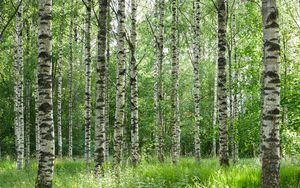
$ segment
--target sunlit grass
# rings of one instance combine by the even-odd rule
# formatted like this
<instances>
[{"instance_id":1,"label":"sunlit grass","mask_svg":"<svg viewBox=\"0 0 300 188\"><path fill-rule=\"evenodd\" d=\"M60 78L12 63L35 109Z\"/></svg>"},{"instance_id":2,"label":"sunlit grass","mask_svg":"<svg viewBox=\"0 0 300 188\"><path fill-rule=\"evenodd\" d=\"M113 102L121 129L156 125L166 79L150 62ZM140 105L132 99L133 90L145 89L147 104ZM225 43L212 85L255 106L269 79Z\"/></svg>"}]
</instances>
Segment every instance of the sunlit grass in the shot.
<instances>
[{"instance_id":1,"label":"sunlit grass","mask_svg":"<svg viewBox=\"0 0 300 188\"><path fill-rule=\"evenodd\" d=\"M260 175L261 173L259 160L253 159L242 159L237 164L233 164L228 168L221 168L216 159L203 159L200 164L195 163L193 158L182 158L176 166L172 165L170 159L163 164L151 159L151 162L142 161L140 165L136 168L127 165L123 165L122 171L119 182L117 182L110 167L107 167L105 177L99 179L93 176L93 167L86 168L83 160L79 159L72 160L64 159L55 161L54 187L75 188L92 187L126 187L130 188L135 187L186 187L195 188L207 187L222 188L226 187L235 188L243 188L260 187ZM2 161L0 164L0 187L7 188L13 187L20 188L34 187L34 184L37 171L37 164L33 160L30 169L18 170L15 169L16 164L12 161ZM296 161L282 161L280 179L281 187L288 188L295 188L300 187L300 163Z\"/></svg>"}]
</instances>

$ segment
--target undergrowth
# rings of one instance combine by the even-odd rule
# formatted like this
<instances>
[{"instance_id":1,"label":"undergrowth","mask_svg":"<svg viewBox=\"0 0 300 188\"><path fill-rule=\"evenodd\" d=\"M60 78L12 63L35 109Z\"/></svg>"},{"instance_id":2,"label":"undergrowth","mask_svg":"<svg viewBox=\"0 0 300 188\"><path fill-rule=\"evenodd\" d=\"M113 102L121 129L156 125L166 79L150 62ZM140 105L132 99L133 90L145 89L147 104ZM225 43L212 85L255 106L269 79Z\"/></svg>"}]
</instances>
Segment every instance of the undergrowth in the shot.
<instances>
[{"instance_id":1,"label":"undergrowth","mask_svg":"<svg viewBox=\"0 0 300 188\"><path fill-rule=\"evenodd\" d=\"M261 165L258 159L241 159L238 163L234 164L227 168L220 167L217 159L204 159L199 164L195 162L193 158L181 158L179 163L174 167L169 159L163 164L153 160L146 162L144 159L136 169L127 164L123 165L119 181L117 181L109 165L106 168L106 172L104 178L96 178L93 174L93 164L89 167L85 167L84 161L80 159L71 160L65 159L55 161L55 170L53 183L54 187L73 188L116 187L116 188L123 187L133 188L136 187L151 187L155 188L168 187L178 188L182 187L195 188L247 188L252 188L260 187ZM31 161L31 167L20 171L15 169L16 164L12 161L2 161L0 164L0 187L7 188L15 187L20 188L34 187L34 184L37 171L37 165L35 161ZM299 161L287 161L283 160L281 164L280 179L280 186L286 188L300 188L300 165Z\"/></svg>"}]
</instances>

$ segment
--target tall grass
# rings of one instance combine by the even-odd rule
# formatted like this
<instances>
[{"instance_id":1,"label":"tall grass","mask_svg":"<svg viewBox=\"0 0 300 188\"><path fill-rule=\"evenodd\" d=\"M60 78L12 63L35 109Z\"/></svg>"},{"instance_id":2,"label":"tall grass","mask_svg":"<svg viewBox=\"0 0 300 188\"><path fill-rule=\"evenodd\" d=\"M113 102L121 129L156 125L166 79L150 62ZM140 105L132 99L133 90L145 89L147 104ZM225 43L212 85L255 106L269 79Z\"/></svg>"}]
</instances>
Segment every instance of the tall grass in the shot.
<instances>
[{"instance_id":1,"label":"tall grass","mask_svg":"<svg viewBox=\"0 0 300 188\"><path fill-rule=\"evenodd\" d=\"M261 166L258 160L252 159L242 159L236 164L232 165L228 168L222 168L216 159L208 159L202 160L200 164L195 163L193 158L182 158L176 167L169 160L162 164L153 160L150 162L143 161L136 169L128 165L123 165L122 171L119 182L117 182L110 167L107 167L105 177L99 179L93 176L93 167L86 168L83 160L56 160L55 163L54 187L73 188L114 187L126 187L130 188L139 187L171 187L178 188L182 187L197 188L207 187L218 188L252 188L260 187ZM30 168L22 170L15 170L16 163L12 161L2 161L0 164L0 187L7 188L13 187L20 188L34 187L34 184L37 171L37 164L33 161ZM300 188L300 162L282 161L280 179L280 185L284 188Z\"/></svg>"}]
</instances>

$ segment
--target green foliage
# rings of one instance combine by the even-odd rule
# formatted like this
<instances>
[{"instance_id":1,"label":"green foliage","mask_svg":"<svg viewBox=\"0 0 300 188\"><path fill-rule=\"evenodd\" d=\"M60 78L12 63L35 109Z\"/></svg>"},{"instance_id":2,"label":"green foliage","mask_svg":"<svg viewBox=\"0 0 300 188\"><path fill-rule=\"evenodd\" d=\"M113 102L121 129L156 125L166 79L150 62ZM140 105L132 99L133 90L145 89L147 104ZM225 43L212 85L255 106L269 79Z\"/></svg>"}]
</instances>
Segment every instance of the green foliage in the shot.
<instances>
[{"instance_id":1,"label":"green foliage","mask_svg":"<svg viewBox=\"0 0 300 188\"><path fill-rule=\"evenodd\" d=\"M237 32L235 37L237 44L236 54L237 61L232 60L232 72L237 71L241 74L240 82L234 79L232 85L235 92L243 97L241 107L243 111L235 122L238 131L239 151L240 157L251 157L259 155L259 148L261 76L262 66L262 36L261 11L259 5L251 1L238 1L228 0L229 6L228 31L228 47L233 50L232 42L233 32L233 14L236 15ZM283 157L296 156L300 154L299 144L300 130L300 60L299 56L300 52L299 26L296 22L299 16L297 12L298 2L292 2L278 1L280 22L281 48L281 109L286 109L287 120L281 122L281 145ZM156 31L157 18L154 17L154 8L146 1L140 0L138 8L137 47L139 98L139 112L140 141L141 151L147 150L147 154L154 155L154 117L153 90L155 78L153 72L156 59L155 38L150 26ZM213 133L219 130L212 130L213 95L217 42L217 34L216 11L212 0L201 4L201 61L200 65L201 95L201 155L206 157L211 155ZM194 148L193 143L194 109L193 92L193 69L191 63L191 47L193 40L191 24L193 20L192 13L192 1L179 1L179 56L180 68L179 75L180 81L179 88L180 110L181 142L182 154L188 156L193 155ZM13 122L14 118L13 104L14 94L13 88L14 84L13 65L15 35L14 31L15 19L12 19L0 40L0 136L1 155L15 156L14 126ZM74 90L73 118L73 148L75 156L83 156L84 149L84 101L85 71L83 47L84 40L84 22L85 8L82 2L78 1L75 6L74 36L78 36L78 41L73 43L74 55L73 92ZM64 23L63 53L62 116L63 154L67 154L68 142L68 120L69 80L68 76L69 68L69 45L70 2L66 1L64 18L60 14L62 1L58 1L53 4L53 60L54 114L55 130L57 126L57 69L60 22ZM32 85L31 89L34 90L38 46L37 41L38 1L23 0L24 4L24 28L23 32L24 56L24 80L29 80ZM169 152L171 147L170 96L172 91L170 78L171 72L171 21L172 17L170 1L166 1L164 48L165 56L163 64L163 81L164 99L163 104L165 123L165 153ZM111 10L112 22L110 36L110 52L108 93L109 99L109 113L110 127L109 131L110 151L112 151L113 129L115 113L116 81L117 50L116 41L116 14ZM95 95L97 48L96 38L98 29L95 14L92 14L91 44L92 50L92 112L91 125L94 125ZM0 25L0 32L14 12L14 6L11 2L4 0L0 5L0 13L2 21ZM127 78L126 99L126 117L124 141L130 146L130 124L129 83ZM35 152L35 128L34 92L31 98L31 154ZM97 14L99 4L95 3L94 10ZM126 24L129 31L130 19L128 16ZM94 126L92 126L92 139L94 134ZM235 2L235 6L231 6Z\"/></svg>"},{"instance_id":2,"label":"green foliage","mask_svg":"<svg viewBox=\"0 0 300 188\"><path fill-rule=\"evenodd\" d=\"M56 160L55 164L54 187L77 188L85 187L89 188L98 187L148 187L184 187L211 188L209 187L220 188L228 187L235 188L254 188L260 186L260 164L258 159L242 159L237 163L228 168L221 168L217 160L213 159L208 160L206 159L202 160L200 164L195 163L194 158L182 158L177 166L172 165L169 158L166 163L162 164L152 159L150 163L143 160L141 164L136 168L129 166L123 166L119 185L117 182L110 167L107 167L105 177L98 179L93 175L92 168L85 168L84 160L69 160L65 159L61 160ZM33 160L30 169L18 170L15 169L15 162L11 161L4 161L0 163L0 187L10 188L17 187L28 188L34 185L37 166ZM300 170L299 161L282 161L280 177L280 183L281 187L292 188L300 186Z\"/></svg>"}]
</instances>

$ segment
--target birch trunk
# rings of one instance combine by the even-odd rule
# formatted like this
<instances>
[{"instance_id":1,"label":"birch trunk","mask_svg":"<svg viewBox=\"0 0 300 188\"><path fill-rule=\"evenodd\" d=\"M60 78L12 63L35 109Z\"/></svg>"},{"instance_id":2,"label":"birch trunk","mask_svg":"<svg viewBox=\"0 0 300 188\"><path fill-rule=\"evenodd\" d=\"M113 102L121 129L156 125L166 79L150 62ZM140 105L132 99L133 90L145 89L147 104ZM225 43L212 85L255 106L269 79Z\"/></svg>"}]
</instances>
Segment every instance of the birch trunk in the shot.
<instances>
[{"instance_id":1,"label":"birch trunk","mask_svg":"<svg viewBox=\"0 0 300 188\"><path fill-rule=\"evenodd\" d=\"M120 166L122 153L121 151L122 147L123 132L124 122L124 118L125 96L125 84L126 66L125 47L124 43L125 37L125 24L124 26L125 18L125 0L118 0L118 32L117 30L118 35L118 39L117 43L118 45L117 50L118 48L118 54L117 77L117 81L116 104L115 121L114 132L114 165L116 172L117 175L119 175Z\"/></svg>"},{"instance_id":2,"label":"birch trunk","mask_svg":"<svg viewBox=\"0 0 300 188\"><path fill-rule=\"evenodd\" d=\"M38 72L34 73L36 74L35 81L35 130L36 146L36 159L39 160L40 143L40 133L39 120L38 109L39 105L38 88Z\"/></svg>"},{"instance_id":3,"label":"birch trunk","mask_svg":"<svg viewBox=\"0 0 300 188\"><path fill-rule=\"evenodd\" d=\"M228 153L228 138L227 117L228 119L227 112L227 104L226 81L226 69L225 71L226 63L226 43L227 21L226 23L227 17L227 13L225 0L218 0L218 100L219 122L220 138L219 143L220 141L220 164L223 166L228 166L229 164Z\"/></svg>"},{"instance_id":4,"label":"birch trunk","mask_svg":"<svg viewBox=\"0 0 300 188\"><path fill-rule=\"evenodd\" d=\"M130 64L130 77L131 99L131 144L132 142L131 150L132 160L133 166L137 166L137 165L139 161L139 138L138 109L138 82L136 52L136 35L137 37L136 28L136 13L137 9L136 0L131 0L131 24L130 51L131 55Z\"/></svg>"},{"instance_id":5,"label":"birch trunk","mask_svg":"<svg viewBox=\"0 0 300 188\"><path fill-rule=\"evenodd\" d=\"M71 0L70 15L70 19L69 38L69 46L70 50L69 55L69 115L68 119L69 127L69 142L68 155L71 159L72 158L73 152L73 138L72 134L73 128L72 115L73 109L72 111L73 105L73 89L72 85L73 73L73 8L74 0Z\"/></svg>"},{"instance_id":6,"label":"birch trunk","mask_svg":"<svg viewBox=\"0 0 300 188\"><path fill-rule=\"evenodd\" d=\"M65 2L66 1L62 0L61 15L60 31L59 42L59 51L58 70L58 81L57 100L57 120L58 138L58 157L62 158L62 72L63 54L63 42L64 24L64 12Z\"/></svg>"},{"instance_id":7,"label":"birch trunk","mask_svg":"<svg viewBox=\"0 0 300 188\"><path fill-rule=\"evenodd\" d=\"M278 12L276 0L263 0L262 3L263 35L263 62L264 66L263 87L263 102L262 127L262 180L261 187L265 188L268 187L279 187L280 158L280 136L279 132L280 114L280 48L279 35Z\"/></svg>"},{"instance_id":8,"label":"birch trunk","mask_svg":"<svg viewBox=\"0 0 300 188\"><path fill-rule=\"evenodd\" d=\"M86 164L90 164L91 152L91 124L90 126L91 118L91 110L90 112L91 106L91 46L90 44L91 40L91 36L90 32L91 28L91 0L87 0L86 3L87 7L86 8L86 13L85 30L86 28L85 35L85 63L86 67L85 88L85 160Z\"/></svg>"},{"instance_id":9,"label":"birch trunk","mask_svg":"<svg viewBox=\"0 0 300 188\"><path fill-rule=\"evenodd\" d=\"M218 81L218 64L216 61L215 66L215 70L214 87L214 101L213 118L213 146L212 151L213 157L216 157L218 152L217 151L216 131L217 124L218 112L218 102L217 97Z\"/></svg>"},{"instance_id":10,"label":"birch trunk","mask_svg":"<svg viewBox=\"0 0 300 188\"><path fill-rule=\"evenodd\" d=\"M195 0L193 5L194 11L194 24L193 29L194 33L193 42L193 60L192 65L193 63L194 81L194 95L195 121L194 134L195 154L195 158L197 162L200 162L201 156L201 150L200 129L201 118L200 113L200 80L199 76L200 56L200 0Z\"/></svg>"},{"instance_id":11,"label":"birch trunk","mask_svg":"<svg viewBox=\"0 0 300 188\"><path fill-rule=\"evenodd\" d=\"M31 87L30 82L28 79L26 86L27 86L26 91L26 128L25 132L26 154L25 152L26 160L26 164L25 162L26 167L29 167L30 163L30 125L31 127L30 118L30 105L31 91Z\"/></svg>"},{"instance_id":12,"label":"birch trunk","mask_svg":"<svg viewBox=\"0 0 300 188\"><path fill-rule=\"evenodd\" d=\"M238 136L237 132L238 128L238 109L237 102L238 104L237 91L238 75L237 70L238 65L237 58L237 52L236 37L237 33L236 29L236 16L237 15L233 14L233 25L234 23L233 30L233 39L234 57L234 63L236 68L234 71L233 75L235 82L234 88L233 91L234 91L233 98L233 118L234 116L233 123L233 131L234 139L233 150L234 148L233 155L233 162L237 162L239 157L238 156Z\"/></svg>"},{"instance_id":13,"label":"birch trunk","mask_svg":"<svg viewBox=\"0 0 300 188\"><path fill-rule=\"evenodd\" d=\"M38 173L35 186L38 187L52 187L52 181L54 168L55 148L54 135L53 112L52 89L52 25L52 0L40 0L39 3L39 25L38 42L39 46L38 65L38 90L39 100L38 104L40 134L41 138L40 144L40 154L38 168Z\"/></svg>"},{"instance_id":14,"label":"birch trunk","mask_svg":"<svg viewBox=\"0 0 300 188\"><path fill-rule=\"evenodd\" d=\"M233 118L233 100L232 95L233 97L232 88L233 90L232 83L232 48L233 38L232 40L233 35L232 34L232 30L230 33L230 45L228 45L228 87L229 91L228 100L228 110L229 122L230 140L230 146L231 152L230 152L232 159L234 156L234 135Z\"/></svg>"},{"instance_id":15,"label":"birch trunk","mask_svg":"<svg viewBox=\"0 0 300 188\"><path fill-rule=\"evenodd\" d=\"M173 91L171 95L172 109L171 114L172 112L171 118L172 116L172 160L173 164L177 164L180 153L180 136L179 117L179 97L178 95L179 81L178 75L179 69L178 51L177 47L178 43L177 39L178 35L177 28L178 23L177 6L177 0L172 0L172 87Z\"/></svg>"},{"instance_id":16,"label":"birch trunk","mask_svg":"<svg viewBox=\"0 0 300 188\"><path fill-rule=\"evenodd\" d=\"M111 20L110 9L110 0L108 0L107 19L107 24L106 28L107 32L107 44L106 49L107 47L106 54L106 60L105 77L106 86L105 91L106 91L105 108L105 119L106 127L105 129L106 133L105 152L105 160L107 161L109 157L109 122L110 124L109 117L109 85L108 87L109 81L109 71L110 53L110 28L111 28L110 24Z\"/></svg>"},{"instance_id":17,"label":"birch trunk","mask_svg":"<svg viewBox=\"0 0 300 188\"><path fill-rule=\"evenodd\" d=\"M157 5L159 1L159 27L158 42L156 42L156 46L158 53L158 61L156 61L155 66L155 71L154 75L155 79L154 90L154 100L155 120L156 128L157 132L155 133L157 134L156 139L156 150L157 156L159 161L162 162L164 161L164 137L163 132L164 134L163 115L163 110L162 106L163 96L162 81L163 83L162 76L163 78L162 71L162 67L164 56L164 51L163 53L164 45L164 28L165 6L165 0L161 0L157 0Z\"/></svg>"},{"instance_id":18,"label":"birch trunk","mask_svg":"<svg viewBox=\"0 0 300 188\"><path fill-rule=\"evenodd\" d=\"M17 73L16 75L17 83L16 94L17 106L16 110L17 114L17 120L16 118L17 124L16 128L17 142L17 169L22 169L23 167L24 155L24 117L23 90L23 39L22 35L23 25L23 7L22 2L21 0L17 0L17 4L21 4L20 5L17 11L16 18L16 34L17 32L16 41L17 39L16 54L16 69Z\"/></svg>"},{"instance_id":19,"label":"birch trunk","mask_svg":"<svg viewBox=\"0 0 300 188\"><path fill-rule=\"evenodd\" d=\"M106 136L105 131L105 125L106 121L105 116L106 115L105 110L105 105L106 91L105 93L106 85L106 78L105 80L106 73L105 68L106 70L106 55L107 35L106 30L107 20L108 0L99 0L99 13L98 20L99 18L98 29L98 48L97 71L96 94L96 112L95 135L95 175L104 175L105 149Z\"/></svg>"},{"instance_id":20,"label":"birch trunk","mask_svg":"<svg viewBox=\"0 0 300 188\"><path fill-rule=\"evenodd\" d=\"M18 54L17 47L17 43L15 40L14 56L13 71L15 76L14 81L14 116L14 122L15 130L14 128L15 138L15 144L17 159L17 166L18 168L18 164L19 146L19 126L18 115L19 117L18 108L18 95L19 97L18 90L18 80L19 76L18 69L18 58L17 60Z\"/></svg>"}]
</instances>

